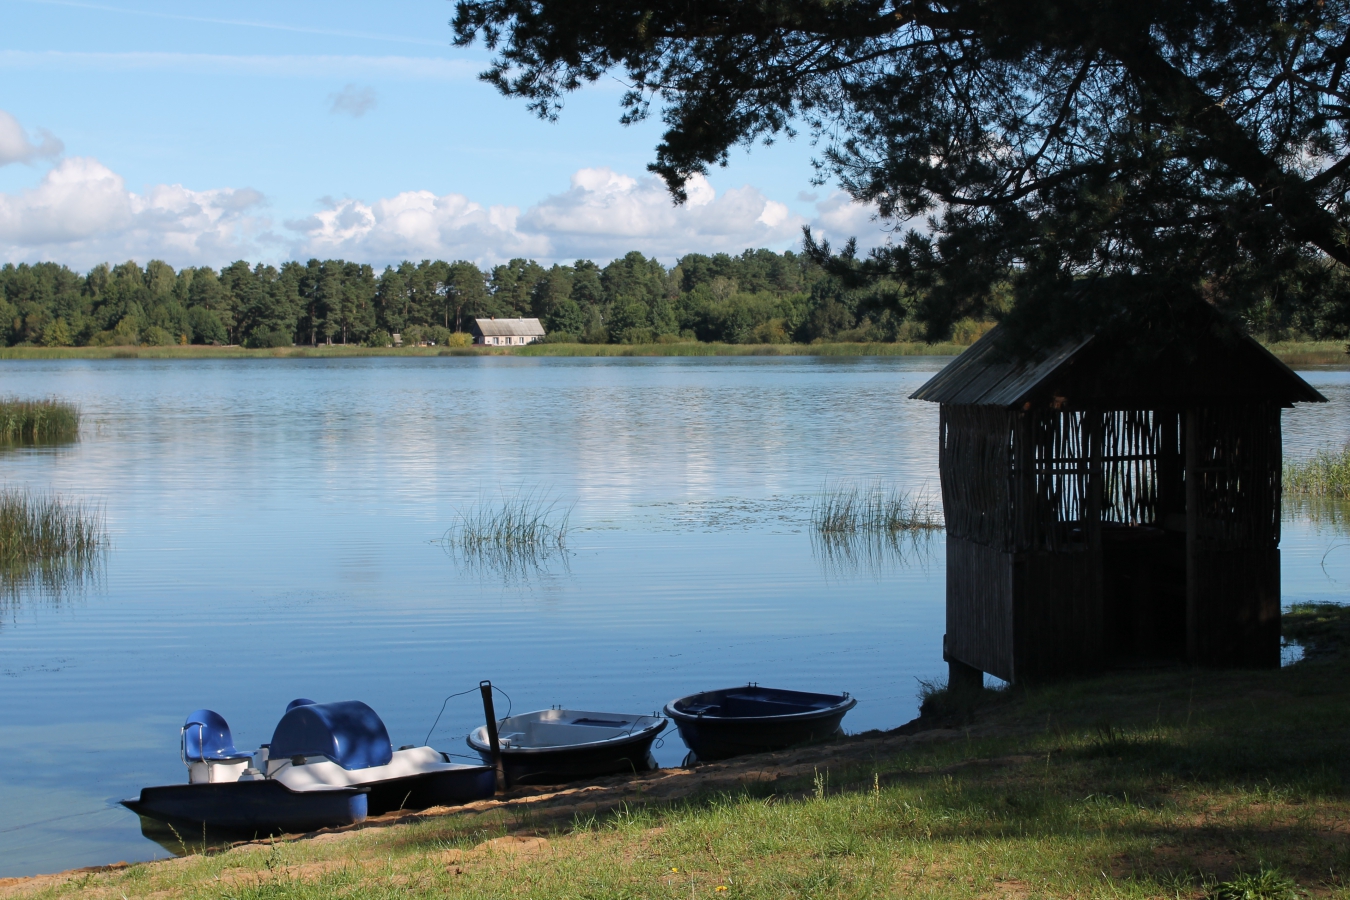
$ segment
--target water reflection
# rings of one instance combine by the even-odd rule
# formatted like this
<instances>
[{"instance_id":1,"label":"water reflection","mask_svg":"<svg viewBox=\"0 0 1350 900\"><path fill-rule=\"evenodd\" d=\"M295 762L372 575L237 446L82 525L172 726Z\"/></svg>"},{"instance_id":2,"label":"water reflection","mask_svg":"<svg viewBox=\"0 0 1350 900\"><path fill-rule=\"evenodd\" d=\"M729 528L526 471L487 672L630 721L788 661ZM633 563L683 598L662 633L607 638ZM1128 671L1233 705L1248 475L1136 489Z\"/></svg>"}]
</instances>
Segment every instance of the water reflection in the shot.
<instances>
[{"instance_id":1,"label":"water reflection","mask_svg":"<svg viewBox=\"0 0 1350 900\"><path fill-rule=\"evenodd\" d=\"M1282 519L1286 522L1306 522L1314 533L1328 533L1341 536L1350 536L1350 501L1337 499L1292 495L1286 494L1283 499L1282 508Z\"/></svg>"},{"instance_id":2,"label":"water reflection","mask_svg":"<svg viewBox=\"0 0 1350 900\"><path fill-rule=\"evenodd\" d=\"M239 842L255 840L266 835L222 831L210 828L201 823L160 821L143 815L139 816L141 835L160 846L173 855L179 857L209 853L225 849Z\"/></svg>"},{"instance_id":3,"label":"water reflection","mask_svg":"<svg viewBox=\"0 0 1350 900\"><path fill-rule=\"evenodd\" d=\"M845 579L866 576L877 580L897 574L907 569L918 569L926 573L940 560L939 530L920 530L888 532L812 532L812 553L826 577Z\"/></svg>"},{"instance_id":4,"label":"water reflection","mask_svg":"<svg viewBox=\"0 0 1350 900\"><path fill-rule=\"evenodd\" d=\"M0 610L7 613L15 611L27 604L40 604L46 606L60 606L94 593L103 592L106 584L106 550L100 550L93 553L70 557L32 562L0 568Z\"/></svg>"}]
</instances>

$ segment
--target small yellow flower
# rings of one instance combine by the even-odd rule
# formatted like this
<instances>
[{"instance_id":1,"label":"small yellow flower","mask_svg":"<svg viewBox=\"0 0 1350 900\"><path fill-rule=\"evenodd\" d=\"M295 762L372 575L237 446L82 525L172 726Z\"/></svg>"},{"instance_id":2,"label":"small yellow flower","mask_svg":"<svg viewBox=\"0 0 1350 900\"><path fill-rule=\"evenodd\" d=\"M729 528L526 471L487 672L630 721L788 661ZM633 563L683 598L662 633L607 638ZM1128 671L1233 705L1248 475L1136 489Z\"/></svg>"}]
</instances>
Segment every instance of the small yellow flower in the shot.
<instances>
[{"instance_id":1,"label":"small yellow flower","mask_svg":"<svg viewBox=\"0 0 1350 900\"><path fill-rule=\"evenodd\" d=\"M678 868L672 866L671 871L673 873L678 873Z\"/></svg>"},{"instance_id":2,"label":"small yellow flower","mask_svg":"<svg viewBox=\"0 0 1350 900\"><path fill-rule=\"evenodd\" d=\"M723 892L729 889L724 885L718 885L715 889L716 892Z\"/></svg>"}]
</instances>

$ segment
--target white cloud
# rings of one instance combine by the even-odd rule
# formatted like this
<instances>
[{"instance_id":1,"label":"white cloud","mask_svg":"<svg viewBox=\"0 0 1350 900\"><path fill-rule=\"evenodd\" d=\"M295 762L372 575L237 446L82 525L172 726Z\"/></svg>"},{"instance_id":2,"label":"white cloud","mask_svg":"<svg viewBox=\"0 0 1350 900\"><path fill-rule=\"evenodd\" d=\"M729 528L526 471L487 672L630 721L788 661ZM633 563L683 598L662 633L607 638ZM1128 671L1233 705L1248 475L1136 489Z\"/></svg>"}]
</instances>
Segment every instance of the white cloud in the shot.
<instances>
[{"instance_id":1,"label":"white cloud","mask_svg":"<svg viewBox=\"0 0 1350 900\"><path fill-rule=\"evenodd\" d=\"M336 257L380 263L423 258L468 259L483 262L494 262L518 256L545 258L550 256L547 240L518 231L518 208L505 206L484 207L459 193L438 196L428 191L404 192L369 205L357 200L327 201L325 209L305 219L285 222L286 228L304 235L292 248L294 258Z\"/></svg>"},{"instance_id":2,"label":"white cloud","mask_svg":"<svg viewBox=\"0 0 1350 900\"><path fill-rule=\"evenodd\" d=\"M877 211L874 205L856 203L843 191L834 191L823 200L815 203L817 212L810 222L814 239L827 239L838 248L851 237L856 237L860 248L866 250L886 243L891 233L885 224L877 219Z\"/></svg>"},{"instance_id":3,"label":"white cloud","mask_svg":"<svg viewBox=\"0 0 1350 900\"><path fill-rule=\"evenodd\" d=\"M372 109L378 104L375 90L369 86L360 87L349 82L340 93L329 94L329 99L331 104L330 112L334 114L345 114L350 115L354 118L359 118Z\"/></svg>"},{"instance_id":4,"label":"white cloud","mask_svg":"<svg viewBox=\"0 0 1350 900\"><path fill-rule=\"evenodd\" d=\"M156 185L137 193L128 189L123 178L96 160L76 157L58 161L32 190L0 196L0 261L56 260L82 269L107 260L162 258L175 265L222 264L239 258L277 262L286 258L346 258L381 265L405 259L468 259L487 266L520 256L546 263L587 257L601 263L635 249L669 264L687 252L734 252L757 247L784 249L797 245L803 224L837 244L856 234L864 248L884 242L886 234L873 218L874 211L837 192L816 203L810 220L748 185L719 192L702 176L690 180L687 203L676 207L659 179L624 175L607 168L584 168L573 174L569 190L547 197L522 212L515 206L485 205L463 194L410 191L373 201L325 198L318 213L284 222L279 236L259 210L265 198L248 188L189 189L181 185Z\"/></svg>"},{"instance_id":5,"label":"white cloud","mask_svg":"<svg viewBox=\"0 0 1350 900\"><path fill-rule=\"evenodd\" d=\"M0 110L0 167L18 162L30 162L39 158L52 158L60 155L64 148L62 142L49 132L42 129L38 130L38 142L34 143L15 117L4 110Z\"/></svg>"},{"instance_id":6,"label":"white cloud","mask_svg":"<svg viewBox=\"0 0 1350 900\"><path fill-rule=\"evenodd\" d=\"M208 264L219 265L232 258L258 258L257 236L268 223L253 212L264 200L261 194L250 189L191 190L179 185L157 185L140 194L128 191L122 178L94 159L75 157L58 162L34 189L17 194L0 194L0 257L12 261L55 260L83 269L107 260L162 258L175 265Z\"/></svg>"},{"instance_id":7,"label":"white cloud","mask_svg":"<svg viewBox=\"0 0 1350 900\"><path fill-rule=\"evenodd\" d=\"M636 179L605 168L583 169L573 175L569 191L548 197L525 212L521 219L521 230L547 237L557 258L611 258L633 249L669 261L688 252L711 252L762 246L778 246L793 240L806 220L790 213L786 205L767 199L757 188L746 186L718 193L706 179L697 175L689 182L687 204L675 206L662 181L648 176Z\"/></svg>"}]
</instances>

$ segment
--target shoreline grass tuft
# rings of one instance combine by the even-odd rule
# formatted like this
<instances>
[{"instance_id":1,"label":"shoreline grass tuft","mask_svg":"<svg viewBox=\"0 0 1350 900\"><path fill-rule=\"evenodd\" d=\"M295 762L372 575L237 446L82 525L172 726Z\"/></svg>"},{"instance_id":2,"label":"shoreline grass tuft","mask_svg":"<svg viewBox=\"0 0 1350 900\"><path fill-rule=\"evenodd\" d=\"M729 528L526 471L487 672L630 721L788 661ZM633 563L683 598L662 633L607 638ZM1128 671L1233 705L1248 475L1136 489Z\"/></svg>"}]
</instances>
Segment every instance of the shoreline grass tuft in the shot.
<instances>
[{"instance_id":1,"label":"shoreline grass tuft","mask_svg":"<svg viewBox=\"0 0 1350 900\"><path fill-rule=\"evenodd\" d=\"M48 592L58 592L92 575L102 552L107 546L105 515L100 506L47 493L37 493L24 489L0 488L0 583L10 595L35 584Z\"/></svg>"},{"instance_id":2,"label":"shoreline grass tuft","mask_svg":"<svg viewBox=\"0 0 1350 900\"><path fill-rule=\"evenodd\" d=\"M864 486L853 483L825 485L812 510L812 522L818 533L834 535L865 533L892 534L941 530L943 526L941 514L931 497L888 486L878 480Z\"/></svg>"},{"instance_id":3,"label":"shoreline grass tuft","mask_svg":"<svg viewBox=\"0 0 1350 900\"><path fill-rule=\"evenodd\" d=\"M495 571L505 576L527 577L555 556L565 557L572 505L566 505L537 488L520 488L511 493L504 492L495 500L481 498L465 510L457 510L459 521L444 533L443 544L461 561L471 567Z\"/></svg>"},{"instance_id":4,"label":"shoreline grass tuft","mask_svg":"<svg viewBox=\"0 0 1350 900\"><path fill-rule=\"evenodd\" d=\"M1338 499L1350 499L1350 443L1338 450L1323 450L1304 460L1286 463L1283 474L1283 487L1287 493L1311 497Z\"/></svg>"},{"instance_id":5,"label":"shoreline grass tuft","mask_svg":"<svg viewBox=\"0 0 1350 900\"><path fill-rule=\"evenodd\" d=\"M78 409L74 404L54 398L30 400L13 397L0 398L0 444L31 444L74 440L78 433L80 414Z\"/></svg>"}]
</instances>

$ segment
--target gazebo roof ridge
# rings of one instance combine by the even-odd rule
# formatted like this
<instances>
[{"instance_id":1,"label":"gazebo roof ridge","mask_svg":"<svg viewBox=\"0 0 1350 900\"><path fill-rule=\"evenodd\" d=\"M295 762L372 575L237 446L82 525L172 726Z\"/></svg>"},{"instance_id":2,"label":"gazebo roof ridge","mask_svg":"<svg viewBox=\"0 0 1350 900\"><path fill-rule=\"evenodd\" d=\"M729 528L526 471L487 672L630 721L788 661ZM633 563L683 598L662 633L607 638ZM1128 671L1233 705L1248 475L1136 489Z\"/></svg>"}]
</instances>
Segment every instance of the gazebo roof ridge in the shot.
<instances>
[{"instance_id":1,"label":"gazebo roof ridge","mask_svg":"<svg viewBox=\"0 0 1350 900\"><path fill-rule=\"evenodd\" d=\"M1004 327L997 325L918 389L909 398L953 405L990 406L1010 409L1048 403L1060 408L1165 408L1217 403L1272 402L1287 407L1296 402L1327 402L1321 394L1252 337L1227 325L1199 330L1185 346L1179 339L1162 347L1148 360L1138 346L1105 339L1097 334L1069 340L1024 360L1012 359L1003 350Z\"/></svg>"}]
</instances>

